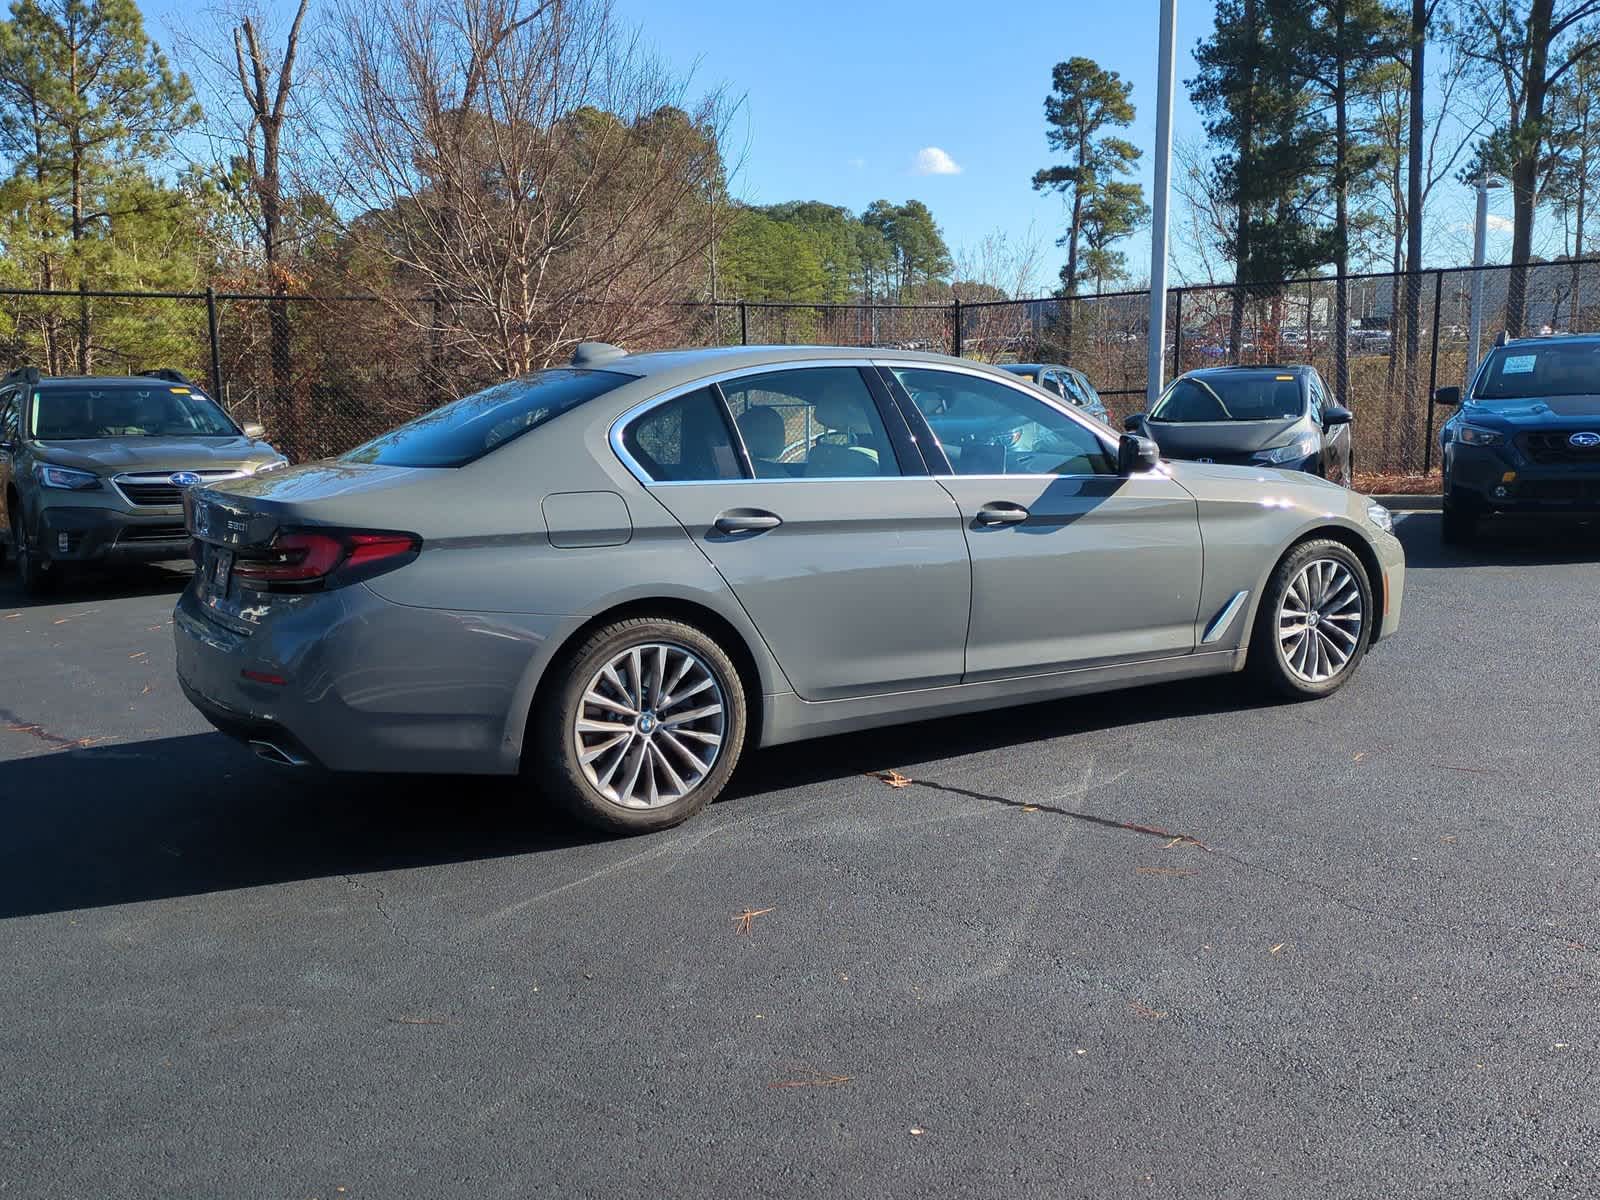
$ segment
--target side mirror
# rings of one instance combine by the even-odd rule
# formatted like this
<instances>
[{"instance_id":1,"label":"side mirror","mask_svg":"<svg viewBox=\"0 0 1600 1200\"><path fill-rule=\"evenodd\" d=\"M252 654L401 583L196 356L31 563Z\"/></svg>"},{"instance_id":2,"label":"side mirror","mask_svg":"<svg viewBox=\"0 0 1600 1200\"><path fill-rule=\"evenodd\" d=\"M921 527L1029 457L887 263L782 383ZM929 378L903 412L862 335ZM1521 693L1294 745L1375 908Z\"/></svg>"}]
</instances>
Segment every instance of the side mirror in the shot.
<instances>
[{"instance_id":1,"label":"side mirror","mask_svg":"<svg viewBox=\"0 0 1600 1200\"><path fill-rule=\"evenodd\" d=\"M1329 428L1337 426L1350 424L1354 418L1351 410L1343 406L1331 405L1322 409L1322 417L1324 426Z\"/></svg>"},{"instance_id":2,"label":"side mirror","mask_svg":"<svg viewBox=\"0 0 1600 1200\"><path fill-rule=\"evenodd\" d=\"M1156 442L1148 438L1129 433L1122 436L1119 442L1118 455L1118 472L1124 476L1152 471L1160 464L1160 449Z\"/></svg>"},{"instance_id":3,"label":"side mirror","mask_svg":"<svg viewBox=\"0 0 1600 1200\"><path fill-rule=\"evenodd\" d=\"M1123 419L1123 428L1129 432L1144 435L1147 419L1146 414L1141 412L1130 414Z\"/></svg>"},{"instance_id":4,"label":"side mirror","mask_svg":"<svg viewBox=\"0 0 1600 1200\"><path fill-rule=\"evenodd\" d=\"M0 453L13 453L16 447L14 443L8 440L0 439Z\"/></svg>"},{"instance_id":5,"label":"side mirror","mask_svg":"<svg viewBox=\"0 0 1600 1200\"><path fill-rule=\"evenodd\" d=\"M266 436L266 429L264 425L258 422L245 422L242 426L243 433L248 438L256 440L263 440Z\"/></svg>"},{"instance_id":6,"label":"side mirror","mask_svg":"<svg viewBox=\"0 0 1600 1200\"><path fill-rule=\"evenodd\" d=\"M1462 389L1458 386L1447 386L1436 389L1433 398L1435 404L1443 406L1456 406L1461 403L1462 395Z\"/></svg>"}]
</instances>

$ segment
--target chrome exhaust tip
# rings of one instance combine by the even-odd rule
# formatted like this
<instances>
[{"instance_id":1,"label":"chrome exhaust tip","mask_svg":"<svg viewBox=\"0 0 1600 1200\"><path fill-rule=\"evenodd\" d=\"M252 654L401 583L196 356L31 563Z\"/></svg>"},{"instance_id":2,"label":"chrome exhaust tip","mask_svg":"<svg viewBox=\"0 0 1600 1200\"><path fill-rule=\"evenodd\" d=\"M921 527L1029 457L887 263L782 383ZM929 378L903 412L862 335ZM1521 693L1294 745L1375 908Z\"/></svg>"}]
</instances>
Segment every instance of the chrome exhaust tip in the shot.
<instances>
[{"instance_id":1,"label":"chrome exhaust tip","mask_svg":"<svg viewBox=\"0 0 1600 1200\"><path fill-rule=\"evenodd\" d=\"M299 756L286 751L274 743L262 740L252 740L248 744L257 757L280 766L300 767L307 765L307 760Z\"/></svg>"}]
</instances>

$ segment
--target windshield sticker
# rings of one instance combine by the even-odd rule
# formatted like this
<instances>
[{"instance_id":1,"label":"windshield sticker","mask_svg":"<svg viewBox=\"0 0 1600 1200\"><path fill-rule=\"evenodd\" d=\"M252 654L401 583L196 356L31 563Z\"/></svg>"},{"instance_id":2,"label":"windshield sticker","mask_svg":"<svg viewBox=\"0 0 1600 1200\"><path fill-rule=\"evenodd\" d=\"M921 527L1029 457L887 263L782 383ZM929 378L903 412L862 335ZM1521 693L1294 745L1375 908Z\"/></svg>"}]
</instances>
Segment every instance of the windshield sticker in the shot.
<instances>
[{"instance_id":1,"label":"windshield sticker","mask_svg":"<svg viewBox=\"0 0 1600 1200\"><path fill-rule=\"evenodd\" d=\"M1507 356L1503 361L1501 369L1502 375L1533 373L1537 355L1523 355Z\"/></svg>"}]
</instances>

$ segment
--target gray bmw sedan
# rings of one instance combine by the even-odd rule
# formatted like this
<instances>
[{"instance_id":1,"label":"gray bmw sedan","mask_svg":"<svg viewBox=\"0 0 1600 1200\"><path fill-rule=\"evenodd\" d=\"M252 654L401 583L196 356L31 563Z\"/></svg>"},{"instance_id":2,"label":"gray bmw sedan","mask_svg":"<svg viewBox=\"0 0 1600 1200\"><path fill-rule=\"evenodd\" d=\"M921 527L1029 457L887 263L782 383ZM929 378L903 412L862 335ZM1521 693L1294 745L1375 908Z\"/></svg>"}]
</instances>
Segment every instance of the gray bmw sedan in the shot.
<instances>
[{"instance_id":1,"label":"gray bmw sedan","mask_svg":"<svg viewBox=\"0 0 1600 1200\"><path fill-rule=\"evenodd\" d=\"M336 459L190 491L185 504L198 567L175 612L178 675L187 696L215 725L278 763L352 770L525 774L534 789L593 825L633 833L684 821L721 791L746 747L1144 683L1249 669L1264 685L1295 699L1325 696L1349 680L1369 646L1398 626L1404 559L1384 508L1322 480L1268 468L1161 462L1154 442L1111 432L1001 370L943 356L873 349L746 347L641 354L585 343L570 363L460 399Z\"/></svg>"}]
</instances>

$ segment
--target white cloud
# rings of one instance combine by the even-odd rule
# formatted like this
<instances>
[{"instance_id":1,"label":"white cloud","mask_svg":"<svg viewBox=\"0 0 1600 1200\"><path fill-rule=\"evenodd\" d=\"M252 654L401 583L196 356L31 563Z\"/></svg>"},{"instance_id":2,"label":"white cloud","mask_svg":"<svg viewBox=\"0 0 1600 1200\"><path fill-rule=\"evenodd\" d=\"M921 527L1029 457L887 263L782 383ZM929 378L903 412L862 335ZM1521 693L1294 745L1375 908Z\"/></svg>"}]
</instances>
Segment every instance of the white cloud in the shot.
<instances>
[{"instance_id":1,"label":"white cloud","mask_svg":"<svg viewBox=\"0 0 1600 1200\"><path fill-rule=\"evenodd\" d=\"M1510 218L1494 214L1488 214L1486 221L1486 230L1502 233L1511 233L1514 229L1514 221Z\"/></svg>"},{"instance_id":2,"label":"white cloud","mask_svg":"<svg viewBox=\"0 0 1600 1200\"><path fill-rule=\"evenodd\" d=\"M866 164L865 159L861 157L853 157L847 160L847 165L851 168L857 170L863 169Z\"/></svg>"},{"instance_id":3,"label":"white cloud","mask_svg":"<svg viewBox=\"0 0 1600 1200\"><path fill-rule=\"evenodd\" d=\"M959 174L962 169L945 150L935 146L929 146L918 151L914 159L913 172L918 175L950 175Z\"/></svg>"}]
</instances>

